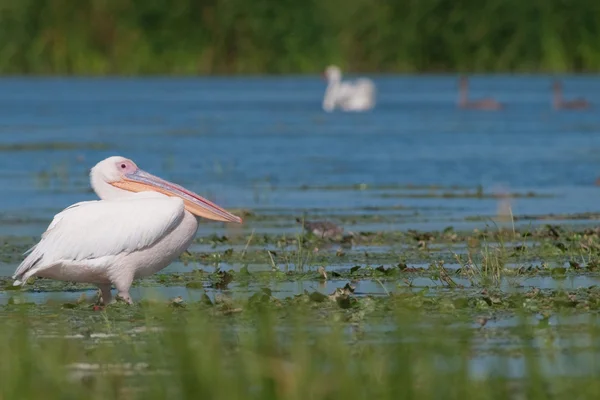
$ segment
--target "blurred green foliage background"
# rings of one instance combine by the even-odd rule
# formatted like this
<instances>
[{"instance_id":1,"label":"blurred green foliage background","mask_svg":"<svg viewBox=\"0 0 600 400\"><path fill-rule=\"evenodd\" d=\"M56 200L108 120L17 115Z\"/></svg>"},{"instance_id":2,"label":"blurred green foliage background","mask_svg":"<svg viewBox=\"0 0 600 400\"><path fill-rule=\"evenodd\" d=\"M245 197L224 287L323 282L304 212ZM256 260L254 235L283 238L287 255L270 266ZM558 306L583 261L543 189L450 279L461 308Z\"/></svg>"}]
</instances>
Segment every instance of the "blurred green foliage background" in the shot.
<instances>
[{"instance_id":1,"label":"blurred green foliage background","mask_svg":"<svg viewBox=\"0 0 600 400\"><path fill-rule=\"evenodd\" d=\"M309 0L0 0L0 73L7 74L243 74L318 73L329 63L336 63L349 70L367 72L567 72L598 71L600 63L600 1L594 0Z\"/></svg>"}]
</instances>

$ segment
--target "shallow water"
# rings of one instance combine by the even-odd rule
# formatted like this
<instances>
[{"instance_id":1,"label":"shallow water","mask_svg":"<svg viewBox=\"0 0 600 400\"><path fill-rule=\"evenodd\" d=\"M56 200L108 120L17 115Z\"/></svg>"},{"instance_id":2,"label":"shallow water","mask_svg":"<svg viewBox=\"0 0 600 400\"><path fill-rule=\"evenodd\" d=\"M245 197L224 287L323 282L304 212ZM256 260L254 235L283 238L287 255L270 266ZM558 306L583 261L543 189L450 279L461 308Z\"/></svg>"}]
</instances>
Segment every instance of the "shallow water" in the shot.
<instances>
[{"instance_id":1,"label":"shallow water","mask_svg":"<svg viewBox=\"0 0 600 400\"><path fill-rule=\"evenodd\" d=\"M566 98L584 96L596 107L589 111L556 112L551 109L550 87L552 76L476 76L471 79L471 97L493 96L508 106L499 112L464 111L456 108L456 78L452 76L375 76L379 96L377 109L363 114L325 113L319 107L325 84L316 77L240 78L65 79L59 78L0 78L0 184L4 190L0 200L0 236L39 237L55 213L75 202L94 199L86 174L100 159L117 154L131 158L143 169L183 185L229 208L246 208L262 218L237 227L208 222L201 225L198 236L233 234L297 234L301 228L295 217L320 218L342 221L346 232L376 231L441 230L451 225L456 231L513 225L496 219L510 210L515 216L598 212L599 188L593 185L600 172L600 77L591 76L563 76ZM327 295L349 283L347 279L316 280L230 283L226 295L244 299L266 287L272 290L273 296L281 299L314 290ZM525 292L531 288L573 290L600 284L598 276L592 274L566 277L538 276L502 279L500 290ZM355 282L355 296L385 296L396 291L432 289L431 295L449 288L424 274L411 280L412 290L402 278L366 279ZM184 286L140 286L131 289L134 299L183 297L184 301L199 301L204 293L212 297L223 292L210 288L191 289ZM24 292L0 290L0 305L12 300L38 303L75 301L83 294L92 299L97 291L87 289L61 292ZM516 227L554 223L594 225L594 220L557 218L539 220L517 219ZM351 250L358 253L403 253L407 244L379 246L359 245ZM214 264L174 262L164 273L188 272L198 268L214 272ZM485 374L498 355L479 355L471 361L474 375ZM246 246L195 244L189 250L197 252L241 251ZM535 194L513 199L472 197L479 185L487 193ZM0 263L0 277L12 274L18 262ZM520 359L509 359L514 376L522 376L524 367ZM355 265L349 262L327 264L327 271L345 270ZM249 272L270 270L270 264L249 264ZM453 275L454 282L473 291L467 278ZM451 251L463 255L466 245L457 243ZM431 245L431 251L448 251L447 244ZM241 265L220 264L221 270L239 270ZM488 326L508 324L512 318L501 318ZM411 267L428 267L429 261L424 261ZM460 267L446 263L448 269Z\"/></svg>"},{"instance_id":2,"label":"shallow water","mask_svg":"<svg viewBox=\"0 0 600 400\"><path fill-rule=\"evenodd\" d=\"M90 167L106 156L118 154L133 158L143 169L183 184L229 208L247 208L261 215L276 215L273 221L247 223L239 228L211 222L202 224L198 235L257 232L294 234L301 230L294 218L306 214L305 218L371 216L343 226L348 231L431 230L454 226L457 230L511 225L493 219L510 204L513 215L528 215L596 212L599 189L592 184L600 172L600 114L595 111L555 112L550 108L550 76L497 76L473 76L471 83L472 97L493 96L508 106L499 112L467 111L456 109L456 80L454 76L375 76L379 104L374 111L360 114L324 113L319 107L325 84L316 77L96 79L76 78L0 78L0 184L5 190L0 199L0 236L40 236L55 213L77 201L94 199L87 176ZM594 104L600 104L600 78L593 76L564 76L565 96L584 96ZM439 197L448 193L473 192L479 184L485 193L534 193L539 196L507 200L492 198ZM518 220L515 226L533 226L555 222L551 220ZM12 274L15 264L0 264L0 275ZM590 223L582 219L561 223ZM426 185L440 185L441 189L429 189ZM473 216L491 219L472 220Z\"/></svg>"},{"instance_id":3,"label":"shallow water","mask_svg":"<svg viewBox=\"0 0 600 400\"><path fill-rule=\"evenodd\" d=\"M164 301L180 296L185 302L195 302L200 301L205 293L213 300L215 296L224 294L233 299L246 299L265 288L270 290L274 298L283 299L290 298L306 292L319 292L325 295L331 295L337 288L342 288L348 283L348 279L333 279L327 281L313 280L287 281L239 283L234 282L229 284L226 290L218 290L213 288L207 283L201 288L190 288L183 286L139 286L131 288L131 296L136 299L153 299ZM449 290L448 286L436 278L420 276L410 280L410 287L405 280L396 278L384 279L362 279L353 281L354 296L387 296L408 291L419 292L426 288L432 289L427 296L436 296L441 291ZM571 276L559 279L547 276L542 277L537 276L528 278L503 278L498 287L506 293L523 293L533 288L538 288L544 290L550 289L573 290L600 285L600 276ZM80 290L48 292L29 291L25 292L0 291L0 305L6 304L10 301L29 302L40 304L44 304L49 301L64 302L75 302L84 294L90 302L96 299L98 290L89 288ZM472 290L478 287L472 285L469 279L453 277L453 281L461 288L452 290Z\"/></svg>"},{"instance_id":4,"label":"shallow water","mask_svg":"<svg viewBox=\"0 0 600 400\"><path fill-rule=\"evenodd\" d=\"M296 215L301 210L320 208L328 210L327 214L364 207L406 206L421 218L378 224L381 229L417 227L430 230L448 219L498 213L498 199L382 197L396 190L299 190L303 186L346 186L358 184L400 186L410 184L458 185L472 188L481 184L485 191L537 192L555 195L550 198L512 199L513 214L529 214L597 211L594 181L600 170L600 114L594 111L554 112L550 107L550 76L474 76L471 83L472 98L490 95L507 104L507 109L497 112L465 111L456 109L456 84L454 76L375 76L380 101L375 111L361 114L325 113L319 107L325 84L316 77L157 79L118 79L6 78L0 80L0 183L5 191L0 200L1 217L36 219L28 224L4 224L1 234L39 235L53 214L76 201L93 199L87 179L88 169L107 155L120 154L134 159L142 168L185 185L229 207L270 207ZM600 79L593 76L564 77L565 96L584 96L594 104L600 104ZM207 233L219 228L217 224L207 224L200 229ZM246 231L261 227L245 226Z\"/></svg>"}]
</instances>

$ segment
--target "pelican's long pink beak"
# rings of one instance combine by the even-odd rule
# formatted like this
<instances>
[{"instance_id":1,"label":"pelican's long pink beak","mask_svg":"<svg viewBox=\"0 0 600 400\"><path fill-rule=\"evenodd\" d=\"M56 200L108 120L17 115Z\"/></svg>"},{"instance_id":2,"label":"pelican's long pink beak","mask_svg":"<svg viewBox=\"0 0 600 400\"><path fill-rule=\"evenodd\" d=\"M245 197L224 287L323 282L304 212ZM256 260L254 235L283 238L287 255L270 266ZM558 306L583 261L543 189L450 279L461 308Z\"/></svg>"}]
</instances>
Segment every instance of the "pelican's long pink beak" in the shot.
<instances>
[{"instance_id":1,"label":"pelican's long pink beak","mask_svg":"<svg viewBox=\"0 0 600 400\"><path fill-rule=\"evenodd\" d=\"M184 202L186 210L197 216L212 220L228 222L242 223L242 219L228 212L222 208L197 194L186 189L181 186L167 181L146 172L138 168L135 172L124 175L122 180L110 183L113 185L122 189L134 192L153 191L161 193L168 196L181 198Z\"/></svg>"}]
</instances>

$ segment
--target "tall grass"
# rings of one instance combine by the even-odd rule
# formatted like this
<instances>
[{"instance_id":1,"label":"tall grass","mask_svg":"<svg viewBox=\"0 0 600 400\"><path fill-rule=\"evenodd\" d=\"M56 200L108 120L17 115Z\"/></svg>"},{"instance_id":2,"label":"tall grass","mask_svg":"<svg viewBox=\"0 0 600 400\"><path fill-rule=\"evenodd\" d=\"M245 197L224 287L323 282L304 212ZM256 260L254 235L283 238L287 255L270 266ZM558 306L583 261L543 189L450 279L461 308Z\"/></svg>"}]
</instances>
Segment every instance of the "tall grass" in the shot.
<instances>
[{"instance_id":1,"label":"tall grass","mask_svg":"<svg viewBox=\"0 0 600 400\"><path fill-rule=\"evenodd\" d=\"M334 63L355 71L392 72L460 71L597 71L600 66L600 3L595 0L568 2L561 0L489 0L484 2L468 0L309 0L303 1L283 0L89 0L0 0L0 74L192 74L267 73L311 73L322 71L325 64Z\"/></svg>"},{"instance_id":2,"label":"tall grass","mask_svg":"<svg viewBox=\"0 0 600 400\"><path fill-rule=\"evenodd\" d=\"M524 398L533 399L558 398L566 394L575 398L598 398L600 387L594 368L587 375L563 377L548 373L536 336L539 330L522 321L510 329L517 341L509 343L510 337L501 334L499 342L493 340L495 330L470 326L464 318L433 316L400 308L382 325L388 329L373 341L368 330L361 332L361 324L334 317L345 313L330 312L327 319L319 319L313 305L286 306L286 312L276 311L278 307L262 303L239 314L217 317L214 310L192 306L185 308L144 307L132 314L118 307L107 312L104 332L115 336L105 338L93 335L93 322L104 317L90 310L61 310L41 316L35 307L5 314L0 332L0 395L1 399L161 399L347 399L493 399ZM472 361L485 338L491 339L482 349L488 356L501 346L508 346L510 351L493 363L489 374L474 370ZM592 348L570 348L575 352L595 351L600 332L592 317L588 325L580 325L576 331L581 343L590 343ZM522 376L512 377L508 360L515 357L523 360ZM141 327L164 329L132 332L118 327L133 319ZM81 328L81 321L91 330L86 338L71 338L62 336ZM555 331L547 336L558 340ZM561 339L563 348L570 343Z\"/></svg>"}]
</instances>

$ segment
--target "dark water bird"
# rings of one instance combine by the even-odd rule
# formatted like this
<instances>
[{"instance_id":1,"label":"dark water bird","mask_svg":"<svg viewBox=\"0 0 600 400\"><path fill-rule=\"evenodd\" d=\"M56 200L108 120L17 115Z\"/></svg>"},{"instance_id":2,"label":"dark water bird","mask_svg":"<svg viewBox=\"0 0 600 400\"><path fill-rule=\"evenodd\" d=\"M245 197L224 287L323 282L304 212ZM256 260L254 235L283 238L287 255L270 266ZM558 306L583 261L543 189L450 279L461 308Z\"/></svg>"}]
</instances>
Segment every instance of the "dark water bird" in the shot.
<instances>
[{"instance_id":1,"label":"dark water bird","mask_svg":"<svg viewBox=\"0 0 600 400\"><path fill-rule=\"evenodd\" d=\"M313 221L303 220L299 218L295 218L298 223L303 224L303 226L306 231L311 233L322 238L331 238L343 234L343 228L329 221Z\"/></svg>"},{"instance_id":2,"label":"dark water bird","mask_svg":"<svg viewBox=\"0 0 600 400\"><path fill-rule=\"evenodd\" d=\"M556 110L566 110L583 109L587 109L590 107L590 103L586 100L582 98L578 98L573 100L568 101L563 99L562 84L559 80L555 80L553 84L553 108Z\"/></svg>"},{"instance_id":3,"label":"dark water bird","mask_svg":"<svg viewBox=\"0 0 600 400\"><path fill-rule=\"evenodd\" d=\"M458 107L462 109L473 109L493 111L502 109L504 106L500 103L492 98L485 98L477 100L469 100L468 97L469 84L467 76L461 76L459 80L459 94Z\"/></svg>"}]
</instances>

